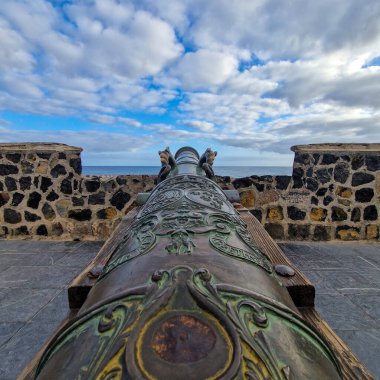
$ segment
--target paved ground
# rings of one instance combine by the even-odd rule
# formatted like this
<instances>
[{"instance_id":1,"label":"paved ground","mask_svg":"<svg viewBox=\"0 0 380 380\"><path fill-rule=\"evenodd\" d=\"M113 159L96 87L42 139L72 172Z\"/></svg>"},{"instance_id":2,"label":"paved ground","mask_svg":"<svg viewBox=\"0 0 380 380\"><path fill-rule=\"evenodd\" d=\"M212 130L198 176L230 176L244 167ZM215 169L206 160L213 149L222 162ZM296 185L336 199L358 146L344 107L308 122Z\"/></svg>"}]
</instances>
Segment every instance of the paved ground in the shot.
<instances>
[{"instance_id":1,"label":"paved ground","mask_svg":"<svg viewBox=\"0 0 380 380\"><path fill-rule=\"evenodd\" d=\"M0 240L0 380L13 380L38 350L59 322L65 317L68 310L65 287L86 265L101 247L101 243L89 242L64 242L8 241ZM322 316L353 350L376 377L380 379L380 244L304 243L281 243L285 252L315 284L317 289L316 306Z\"/></svg>"}]
</instances>

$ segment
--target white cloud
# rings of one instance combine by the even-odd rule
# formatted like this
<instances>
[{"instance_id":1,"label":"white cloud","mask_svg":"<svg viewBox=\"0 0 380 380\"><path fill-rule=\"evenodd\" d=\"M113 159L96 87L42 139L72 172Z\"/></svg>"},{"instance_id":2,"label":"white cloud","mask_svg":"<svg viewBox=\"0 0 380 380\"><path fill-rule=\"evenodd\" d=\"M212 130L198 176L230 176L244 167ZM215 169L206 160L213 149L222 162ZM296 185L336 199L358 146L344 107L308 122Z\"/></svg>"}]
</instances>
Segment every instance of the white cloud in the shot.
<instances>
[{"instance_id":1,"label":"white cloud","mask_svg":"<svg viewBox=\"0 0 380 380\"><path fill-rule=\"evenodd\" d=\"M173 75L179 78L180 82L185 89L206 89L213 86L217 86L223 84L236 70L238 62L234 56L222 52L212 51L202 49L195 52L187 52L172 71L172 75Z\"/></svg>"},{"instance_id":2,"label":"white cloud","mask_svg":"<svg viewBox=\"0 0 380 380\"><path fill-rule=\"evenodd\" d=\"M211 132L215 130L215 128L214 124L205 121L197 120L181 120L180 123L200 131L207 132Z\"/></svg>"},{"instance_id":3,"label":"white cloud","mask_svg":"<svg viewBox=\"0 0 380 380\"><path fill-rule=\"evenodd\" d=\"M378 66L366 67L367 63L380 55L380 8L377 1L333 0L280 2L276 0L237 1L221 0L141 0L135 1L95 0L57 5L46 0L2 0L0 6L0 110L45 115L70 115L92 122L104 130L101 138L106 139L106 128L121 127L117 131L144 133L143 143L150 144L152 139L212 139L226 145L283 152L296 142L343 141L377 141L380 137L379 119L380 107L380 70ZM147 123L137 113L155 114L155 122ZM126 140L113 129L111 139ZM79 131L73 140L86 144ZM56 136L67 141L69 131ZM139 137L132 136L133 143L140 144ZM34 139L35 135L29 133L25 136ZM101 147L94 143L88 148Z\"/></svg>"}]
</instances>

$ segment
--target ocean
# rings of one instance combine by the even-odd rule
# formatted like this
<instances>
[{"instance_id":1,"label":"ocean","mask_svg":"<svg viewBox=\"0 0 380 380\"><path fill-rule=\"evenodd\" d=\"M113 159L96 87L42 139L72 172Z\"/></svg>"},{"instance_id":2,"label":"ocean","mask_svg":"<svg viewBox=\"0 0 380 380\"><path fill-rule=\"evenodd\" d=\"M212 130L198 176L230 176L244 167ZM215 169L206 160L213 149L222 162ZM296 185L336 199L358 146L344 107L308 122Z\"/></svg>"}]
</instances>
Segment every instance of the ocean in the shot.
<instances>
[{"instance_id":1,"label":"ocean","mask_svg":"<svg viewBox=\"0 0 380 380\"><path fill-rule=\"evenodd\" d=\"M292 167L270 166L214 166L215 175L226 176L237 178L245 177L255 175L259 176L268 175L291 175L292 171ZM158 174L160 167L158 166L83 166L83 175L112 175L135 174Z\"/></svg>"}]
</instances>

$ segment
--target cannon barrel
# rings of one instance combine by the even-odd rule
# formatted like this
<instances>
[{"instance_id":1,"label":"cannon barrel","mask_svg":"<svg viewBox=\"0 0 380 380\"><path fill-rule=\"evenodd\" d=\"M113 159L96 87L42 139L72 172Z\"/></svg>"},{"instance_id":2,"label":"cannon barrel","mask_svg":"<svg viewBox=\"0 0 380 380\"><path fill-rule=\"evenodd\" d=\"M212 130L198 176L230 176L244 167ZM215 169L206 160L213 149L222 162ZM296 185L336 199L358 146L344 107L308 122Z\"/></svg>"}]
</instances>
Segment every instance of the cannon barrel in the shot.
<instances>
[{"instance_id":1,"label":"cannon barrel","mask_svg":"<svg viewBox=\"0 0 380 380\"><path fill-rule=\"evenodd\" d=\"M202 161L194 148L184 147L175 154L175 161L161 171L163 175L112 254L75 319L59 331L43 353L36 372L36 379L163 379L167 380L230 379L339 379L341 376L332 352L319 335L306 324L282 283L269 258L255 245L246 225L220 187L213 181L210 154Z\"/></svg>"}]
</instances>

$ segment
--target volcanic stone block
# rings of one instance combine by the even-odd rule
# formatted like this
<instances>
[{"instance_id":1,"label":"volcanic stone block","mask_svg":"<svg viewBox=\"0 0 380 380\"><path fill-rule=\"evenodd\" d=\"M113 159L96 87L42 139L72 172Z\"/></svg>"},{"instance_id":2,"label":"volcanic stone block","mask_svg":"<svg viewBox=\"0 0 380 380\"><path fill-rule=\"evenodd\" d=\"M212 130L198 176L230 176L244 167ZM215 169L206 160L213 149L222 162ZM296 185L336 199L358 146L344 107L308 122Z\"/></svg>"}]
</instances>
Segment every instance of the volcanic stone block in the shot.
<instances>
[{"instance_id":1,"label":"volcanic stone block","mask_svg":"<svg viewBox=\"0 0 380 380\"><path fill-rule=\"evenodd\" d=\"M97 179L87 180L85 182L85 187L88 192L96 192L100 187L100 182L99 178L95 178Z\"/></svg>"},{"instance_id":2,"label":"volcanic stone block","mask_svg":"<svg viewBox=\"0 0 380 380\"><path fill-rule=\"evenodd\" d=\"M46 199L51 202L57 200L59 197L53 189L47 196Z\"/></svg>"},{"instance_id":3,"label":"volcanic stone block","mask_svg":"<svg viewBox=\"0 0 380 380\"><path fill-rule=\"evenodd\" d=\"M288 206L287 209L288 217L293 220L304 220L307 213L294 206Z\"/></svg>"},{"instance_id":4,"label":"volcanic stone block","mask_svg":"<svg viewBox=\"0 0 380 380\"><path fill-rule=\"evenodd\" d=\"M363 216L364 220L369 221L374 221L378 219L378 213L377 209L375 205L368 205L364 210Z\"/></svg>"},{"instance_id":5,"label":"volcanic stone block","mask_svg":"<svg viewBox=\"0 0 380 380\"><path fill-rule=\"evenodd\" d=\"M55 205L56 207L57 213L58 211L59 216L63 217L67 217L69 208L70 208L71 204L69 200L70 199L61 199L57 201Z\"/></svg>"},{"instance_id":6,"label":"volcanic stone block","mask_svg":"<svg viewBox=\"0 0 380 380\"><path fill-rule=\"evenodd\" d=\"M110 203L118 209L119 211L123 209L126 203L130 200L131 196L127 193L123 192L122 190L118 190L112 197Z\"/></svg>"},{"instance_id":7,"label":"volcanic stone block","mask_svg":"<svg viewBox=\"0 0 380 380\"><path fill-rule=\"evenodd\" d=\"M276 182L276 188L279 190L285 190L287 189L289 185L291 180L291 176L279 175L280 176L275 176Z\"/></svg>"},{"instance_id":8,"label":"volcanic stone block","mask_svg":"<svg viewBox=\"0 0 380 380\"><path fill-rule=\"evenodd\" d=\"M338 186L335 192L337 195L343 198L350 198L352 194L352 190L351 189L346 187Z\"/></svg>"},{"instance_id":9,"label":"volcanic stone block","mask_svg":"<svg viewBox=\"0 0 380 380\"><path fill-rule=\"evenodd\" d=\"M15 224L21 222L21 214L15 210L6 208L5 210L4 208L4 220L6 223Z\"/></svg>"},{"instance_id":10,"label":"volcanic stone block","mask_svg":"<svg viewBox=\"0 0 380 380\"><path fill-rule=\"evenodd\" d=\"M339 157L335 156L336 155L325 153L322 158L321 165L329 165L334 163L338 161Z\"/></svg>"},{"instance_id":11,"label":"volcanic stone block","mask_svg":"<svg viewBox=\"0 0 380 380\"><path fill-rule=\"evenodd\" d=\"M45 193L53 183L51 179L47 177L42 177L41 180L40 189Z\"/></svg>"},{"instance_id":12,"label":"volcanic stone block","mask_svg":"<svg viewBox=\"0 0 380 380\"><path fill-rule=\"evenodd\" d=\"M344 226L338 226L336 230L336 238L341 240L348 241L355 240L359 240L360 238L360 229L356 227Z\"/></svg>"},{"instance_id":13,"label":"volcanic stone block","mask_svg":"<svg viewBox=\"0 0 380 380\"><path fill-rule=\"evenodd\" d=\"M117 212L115 208L109 207L108 208L102 209L97 212L97 217L100 219L112 219L116 218L118 213Z\"/></svg>"},{"instance_id":14,"label":"volcanic stone block","mask_svg":"<svg viewBox=\"0 0 380 380\"><path fill-rule=\"evenodd\" d=\"M328 189L326 188L320 188L316 193L317 196L324 196L326 193Z\"/></svg>"},{"instance_id":15,"label":"volcanic stone block","mask_svg":"<svg viewBox=\"0 0 380 380\"><path fill-rule=\"evenodd\" d=\"M253 184L253 180L249 177L245 177L243 178L235 179L232 183L235 189L243 188L252 186Z\"/></svg>"},{"instance_id":16,"label":"volcanic stone block","mask_svg":"<svg viewBox=\"0 0 380 380\"><path fill-rule=\"evenodd\" d=\"M49 203L44 203L43 207L42 208L42 212L45 218L48 220L54 219L56 215L53 209L50 205Z\"/></svg>"},{"instance_id":17,"label":"volcanic stone block","mask_svg":"<svg viewBox=\"0 0 380 380\"><path fill-rule=\"evenodd\" d=\"M14 230L14 235L17 236L25 236L29 235L29 232L27 226L23 226L25 225L19 227Z\"/></svg>"},{"instance_id":18,"label":"volcanic stone block","mask_svg":"<svg viewBox=\"0 0 380 380\"><path fill-rule=\"evenodd\" d=\"M324 184L330 181L331 177L331 176L329 172L326 168L322 168L324 169L320 169L316 170L316 174L317 178L320 183Z\"/></svg>"},{"instance_id":19,"label":"volcanic stone block","mask_svg":"<svg viewBox=\"0 0 380 380\"><path fill-rule=\"evenodd\" d=\"M349 174L349 168L348 164L344 162L341 162L337 164L334 169L334 180L341 183L345 183L347 181Z\"/></svg>"},{"instance_id":20,"label":"volcanic stone block","mask_svg":"<svg viewBox=\"0 0 380 380\"><path fill-rule=\"evenodd\" d=\"M273 239L284 239L284 227L280 224L272 223L268 223L264 225L267 232L268 232Z\"/></svg>"},{"instance_id":21,"label":"volcanic stone block","mask_svg":"<svg viewBox=\"0 0 380 380\"><path fill-rule=\"evenodd\" d=\"M57 178L59 176L66 175L67 173L66 168L62 165L61 164L57 164L54 168L52 168L50 173L53 178Z\"/></svg>"},{"instance_id":22,"label":"volcanic stone block","mask_svg":"<svg viewBox=\"0 0 380 380\"><path fill-rule=\"evenodd\" d=\"M34 172L34 166L31 162L24 160L22 161L21 162L21 169L22 173L26 174L30 174Z\"/></svg>"},{"instance_id":23,"label":"volcanic stone block","mask_svg":"<svg viewBox=\"0 0 380 380\"><path fill-rule=\"evenodd\" d=\"M44 153L42 152L38 153L37 151L37 156L42 159L47 160L49 160L51 156L51 153Z\"/></svg>"},{"instance_id":24,"label":"volcanic stone block","mask_svg":"<svg viewBox=\"0 0 380 380\"><path fill-rule=\"evenodd\" d=\"M254 181L253 185L257 190L259 192L263 192L264 190L264 184L259 183L255 182Z\"/></svg>"},{"instance_id":25,"label":"volcanic stone block","mask_svg":"<svg viewBox=\"0 0 380 380\"><path fill-rule=\"evenodd\" d=\"M353 170L356 170L360 168L364 165L364 156L362 155L354 155L351 164L351 166Z\"/></svg>"},{"instance_id":26,"label":"volcanic stone block","mask_svg":"<svg viewBox=\"0 0 380 380\"><path fill-rule=\"evenodd\" d=\"M313 154L314 165L317 165L319 161L320 158L320 154L314 153L316 154Z\"/></svg>"},{"instance_id":27,"label":"volcanic stone block","mask_svg":"<svg viewBox=\"0 0 380 380\"><path fill-rule=\"evenodd\" d=\"M332 216L331 214L332 221L343 221L347 219L347 213L342 209L338 207L334 206L332 208Z\"/></svg>"},{"instance_id":28,"label":"volcanic stone block","mask_svg":"<svg viewBox=\"0 0 380 380\"><path fill-rule=\"evenodd\" d=\"M309 167L306 172L306 177L312 177L313 175L313 167Z\"/></svg>"},{"instance_id":29,"label":"volcanic stone block","mask_svg":"<svg viewBox=\"0 0 380 380\"><path fill-rule=\"evenodd\" d=\"M375 178L372 174L361 172L357 172L353 174L352 179L352 186L357 186L369 183L375 180Z\"/></svg>"},{"instance_id":30,"label":"volcanic stone block","mask_svg":"<svg viewBox=\"0 0 380 380\"><path fill-rule=\"evenodd\" d=\"M59 223L54 223L53 222L51 231L52 235L57 236L61 236L63 233L64 232L61 223L57 222Z\"/></svg>"},{"instance_id":31,"label":"volcanic stone block","mask_svg":"<svg viewBox=\"0 0 380 380\"><path fill-rule=\"evenodd\" d=\"M82 168L81 159L79 158L72 158L74 159L70 159L70 166L74 169L75 173L79 174L79 176L82 172Z\"/></svg>"},{"instance_id":32,"label":"volcanic stone block","mask_svg":"<svg viewBox=\"0 0 380 380\"><path fill-rule=\"evenodd\" d=\"M254 209L256 210L250 210L250 213L260 222L262 222L262 210L258 209Z\"/></svg>"},{"instance_id":33,"label":"volcanic stone block","mask_svg":"<svg viewBox=\"0 0 380 380\"><path fill-rule=\"evenodd\" d=\"M46 236L48 235L48 231L46 226L45 225L41 225L37 227L36 231L37 235L42 236Z\"/></svg>"},{"instance_id":34,"label":"volcanic stone block","mask_svg":"<svg viewBox=\"0 0 380 380\"><path fill-rule=\"evenodd\" d=\"M306 183L306 188L309 190L313 192L317 191L319 185L318 181L313 178L307 178Z\"/></svg>"},{"instance_id":35,"label":"volcanic stone block","mask_svg":"<svg viewBox=\"0 0 380 380\"><path fill-rule=\"evenodd\" d=\"M333 198L329 195L328 195L324 198L323 202L324 206L328 206L333 200Z\"/></svg>"},{"instance_id":36,"label":"volcanic stone block","mask_svg":"<svg viewBox=\"0 0 380 380\"><path fill-rule=\"evenodd\" d=\"M100 193L92 194L90 195L88 199L88 204L91 205L104 205L105 203L105 193L103 192L98 192Z\"/></svg>"},{"instance_id":37,"label":"volcanic stone block","mask_svg":"<svg viewBox=\"0 0 380 380\"><path fill-rule=\"evenodd\" d=\"M351 221L355 222L359 222L361 218L361 210L357 207L353 209L351 213Z\"/></svg>"},{"instance_id":38,"label":"volcanic stone block","mask_svg":"<svg viewBox=\"0 0 380 380\"><path fill-rule=\"evenodd\" d=\"M74 197L73 196L72 201L73 206L83 206L84 204L84 199L82 198Z\"/></svg>"},{"instance_id":39,"label":"volcanic stone block","mask_svg":"<svg viewBox=\"0 0 380 380\"><path fill-rule=\"evenodd\" d=\"M294 162L296 162L305 165L307 165L311 163L311 156L308 154L301 154L297 152L295 153Z\"/></svg>"},{"instance_id":40,"label":"volcanic stone block","mask_svg":"<svg viewBox=\"0 0 380 380\"><path fill-rule=\"evenodd\" d=\"M310 234L310 225L305 225L289 224L288 229L288 237L293 240L305 240L309 238Z\"/></svg>"},{"instance_id":41,"label":"volcanic stone block","mask_svg":"<svg viewBox=\"0 0 380 380\"><path fill-rule=\"evenodd\" d=\"M0 207L4 205L9 201L10 197L9 193L3 192L1 193L0 194Z\"/></svg>"},{"instance_id":42,"label":"volcanic stone block","mask_svg":"<svg viewBox=\"0 0 380 380\"><path fill-rule=\"evenodd\" d=\"M253 189L246 189L239 193L240 199L240 203L241 203L243 207L250 208L254 207L255 203L255 194Z\"/></svg>"},{"instance_id":43,"label":"volcanic stone block","mask_svg":"<svg viewBox=\"0 0 380 380\"><path fill-rule=\"evenodd\" d=\"M267 213L267 218L270 222L274 222L283 220L283 216L282 207L278 206L274 207L272 207L268 208Z\"/></svg>"},{"instance_id":44,"label":"volcanic stone block","mask_svg":"<svg viewBox=\"0 0 380 380\"><path fill-rule=\"evenodd\" d=\"M29 196L29 198L27 202L27 206L31 208L36 209L39 207L39 204L41 200L41 194L40 194L37 192L32 192Z\"/></svg>"},{"instance_id":45,"label":"volcanic stone block","mask_svg":"<svg viewBox=\"0 0 380 380\"><path fill-rule=\"evenodd\" d=\"M62 182L60 186L60 189L62 193L67 194L72 194L73 191L72 186L72 180L68 178L65 178Z\"/></svg>"},{"instance_id":46,"label":"volcanic stone block","mask_svg":"<svg viewBox=\"0 0 380 380\"><path fill-rule=\"evenodd\" d=\"M11 177L6 177L5 180L5 185L8 191L13 191L17 190L17 183L15 179Z\"/></svg>"},{"instance_id":47,"label":"volcanic stone block","mask_svg":"<svg viewBox=\"0 0 380 380\"><path fill-rule=\"evenodd\" d=\"M316 205L320 204L319 203L318 197L317 199L315 196L312 196L311 199L311 204Z\"/></svg>"},{"instance_id":48,"label":"volcanic stone block","mask_svg":"<svg viewBox=\"0 0 380 380\"><path fill-rule=\"evenodd\" d=\"M47 174L49 167L48 162L44 161L40 161L35 171L38 174Z\"/></svg>"},{"instance_id":49,"label":"volcanic stone block","mask_svg":"<svg viewBox=\"0 0 380 380\"><path fill-rule=\"evenodd\" d=\"M62 160L66 160L67 158L66 154L62 152L59 152L58 159Z\"/></svg>"},{"instance_id":50,"label":"volcanic stone block","mask_svg":"<svg viewBox=\"0 0 380 380\"><path fill-rule=\"evenodd\" d=\"M31 186L32 182L30 175L25 177L21 177L19 180L20 186L20 190L25 191L25 190L29 190Z\"/></svg>"},{"instance_id":51,"label":"volcanic stone block","mask_svg":"<svg viewBox=\"0 0 380 380\"><path fill-rule=\"evenodd\" d=\"M21 203L24 198L24 194L16 192L16 193L13 194L12 202L11 205L13 206L17 206Z\"/></svg>"},{"instance_id":52,"label":"volcanic stone block","mask_svg":"<svg viewBox=\"0 0 380 380\"><path fill-rule=\"evenodd\" d=\"M325 221L325 220L327 216L327 210L322 208L312 208L310 214L310 216L311 220L316 221Z\"/></svg>"},{"instance_id":53,"label":"volcanic stone block","mask_svg":"<svg viewBox=\"0 0 380 380\"><path fill-rule=\"evenodd\" d=\"M68 215L69 218L79 221L87 221L91 219L92 215L92 211L89 209L85 209L81 210L69 210Z\"/></svg>"},{"instance_id":54,"label":"volcanic stone block","mask_svg":"<svg viewBox=\"0 0 380 380\"><path fill-rule=\"evenodd\" d=\"M367 239L377 239L379 236L379 227L376 225L370 225L366 226L366 235Z\"/></svg>"},{"instance_id":55,"label":"volcanic stone block","mask_svg":"<svg viewBox=\"0 0 380 380\"><path fill-rule=\"evenodd\" d=\"M314 227L313 240L318 241L323 241L330 240L331 238L331 228L330 226L318 225Z\"/></svg>"},{"instance_id":56,"label":"volcanic stone block","mask_svg":"<svg viewBox=\"0 0 380 380\"><path fill-rule=\"evenodd\" d=\"M351 205L351 201L348 199L342 198L338 198L338 202L340 205L349 206Z\"/></svg>"},{"instance_id":57,"label":"volcanic stone block","mask_svg":"<svg viewBox=\"0 0 380 380\"><path fill-rule=\"evenodd\" d=\"M8 160L13 162L14 163L19 163L21 158L21 154L17 153L8 153L10 154L6 154L5 156Z\"/></svg>"},{"instance_id":58,"label":"volcanic stone block","mask_svg":"<svg viewBox=\"0 0 380 380\"><path fill-rule=\"evenodd\" d=\"M17 166L16 165L0 164L0 174L1 176L5 176L13 174L18 174L19 170Z\"/></svg>"},{"instance_id":59,"label":"volcanic stone block","mask_svg":"<svg viewBox=\"0 0 380 380\"><path fill-rule=\"evenodd\" d=\"M365 162L368 170L371 171L375 171L380 170L380 155L367 155L365 159Z\"/></svg>"},{"instance_id":60,"label":"volcanic stone block","mask_svg":"<svg viewBox=\"0 0 380 380\"><path fill-rule=\"evenodd\" d=\"M304 170L300 167L297 167L293 168L292 178L293 180L293 188L299 188L303 187L303 182Z\"/></svg>"},{"instance_id":61,"label":"volcanic stone block","mask_svg":"<svg viewBox=\"0 0 380 380\"><path fill-rule=\"evenodd\" d=\"M0 237L7 237L5 236L9 235L9 231L8 227L4 226L0 226Z\"/></svg>"},{"instance_id":62,"label":"volcanic stone block","mask_svg":"<svg viewBox=\"0 0 380 380\"><path fill-rule=\"evenodd\" d=\"M117 176L116 178L116 182L121 186L126 185L127 183L127 179L125 177L121 176Z\"/></svg>"},{"instance_id":63,"label":"volcanic stone block","mask_svg":"<svg viewBox=\"0 0 380 380\"><path fill-rule=\"evenodd\" d=\"M370 202L374 196L374 192L373 189L369 188L364 188L357 190L355 193L355 200L358 202L364 203L366 202Z\"/></svg>"},{"instance_id":64,"label":"volcanic stone block","mask_svg":"<svg viewBox=\"0 0 380 380\"><path fill-rule=\"evenodd\" d=\"M25 220L29 222L34 222L41 219L41 217L35 214L28 211L25 211L24 214Z\"/></svg>"}]
</instances>

